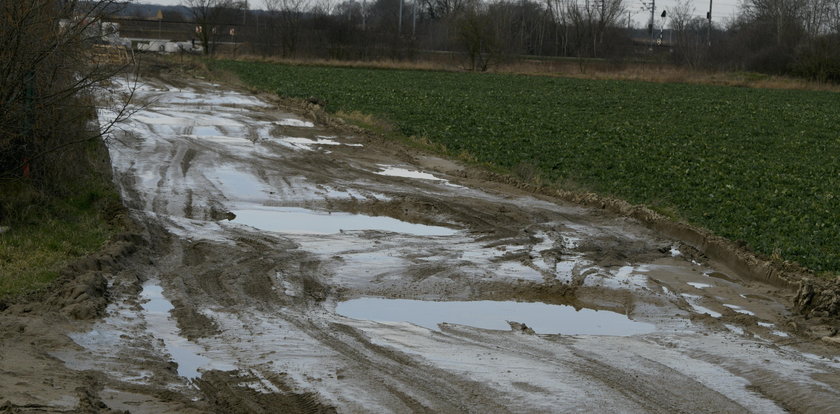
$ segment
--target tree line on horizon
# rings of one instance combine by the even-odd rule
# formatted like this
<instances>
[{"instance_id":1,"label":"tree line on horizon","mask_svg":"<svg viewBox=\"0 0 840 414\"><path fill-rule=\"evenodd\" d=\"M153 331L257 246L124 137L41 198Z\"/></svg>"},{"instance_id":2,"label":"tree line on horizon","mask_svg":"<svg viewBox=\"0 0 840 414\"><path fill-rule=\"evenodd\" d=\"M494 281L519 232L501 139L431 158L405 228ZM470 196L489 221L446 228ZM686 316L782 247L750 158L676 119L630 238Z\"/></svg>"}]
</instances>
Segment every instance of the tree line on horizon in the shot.
<instances>
[{"instance_id":1,"label":"tree line on horizon","mask_svg":"<svg viewBox=\"0 0 840 414\"><path fill-rule=\"evenodd\" d=\"M251 5L262 10L250 10L248 2L232 0L182 0L187 17L203 29L197 36L207 53L213 53L217 39L214 26L236 24L236 40L242 53L289 58L321 58L354 60L411 59L421 52L451 52L463 55L468 69L482 70L512 57L537 56L668 62L697 69L740 70L792 75L823 81L840 81L840 0L744 0L734 18L721 22L710 22L704 15L708 3L682 0L663 17L657 13L646 29L634 28L626 10L637 5L625 0L420 0L413 2L402 0L266 0Z\"/></svg>"}]
</instances>

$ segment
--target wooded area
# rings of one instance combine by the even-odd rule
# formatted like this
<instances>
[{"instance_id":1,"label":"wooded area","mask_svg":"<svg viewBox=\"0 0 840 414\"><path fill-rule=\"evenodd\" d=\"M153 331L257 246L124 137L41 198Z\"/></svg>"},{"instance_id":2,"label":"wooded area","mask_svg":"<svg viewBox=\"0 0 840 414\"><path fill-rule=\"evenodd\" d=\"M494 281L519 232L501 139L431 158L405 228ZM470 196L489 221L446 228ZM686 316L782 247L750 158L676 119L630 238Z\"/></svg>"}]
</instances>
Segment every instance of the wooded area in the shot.
<instances>
[{"instance_id":1,"label":"wooded area","mask_svg":"<svg viewBox=\"0 0 840 414\"><path fill-rule=\"evenodd\" d=\"M384 59L409 59L434 53L458 53L464 57L468 68L482 71L495 63L515 57L534 56L668 62L695 68L726 70L744 70L800 76L822 81L839 81L840 75L840 0L745 0L734 19L719 22L701 17L707 10L708 2L685 0L662 16L658 8L645 29L634 28L627 11L640 5L626 0L493 0L423 0L412 2L401 0L342 1L326 0L264 0L258 4L220 0L184 0L189 20L197 24L196 34L208 53L213 53L215 41L235 44L238 53L291 58L319 58L365 60Z\"/></svg>"}]
</instances>

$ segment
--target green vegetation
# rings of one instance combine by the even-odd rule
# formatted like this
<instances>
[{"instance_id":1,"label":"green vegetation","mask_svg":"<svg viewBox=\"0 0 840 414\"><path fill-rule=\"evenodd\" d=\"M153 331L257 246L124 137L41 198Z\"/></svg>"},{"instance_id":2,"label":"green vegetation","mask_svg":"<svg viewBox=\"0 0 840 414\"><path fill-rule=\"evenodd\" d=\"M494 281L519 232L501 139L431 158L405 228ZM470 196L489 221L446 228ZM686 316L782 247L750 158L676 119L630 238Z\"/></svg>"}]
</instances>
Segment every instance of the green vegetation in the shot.
<instances>
[{"instance_id":1,"label":"green vegetation","mask_svg":"<svg viewBox=\"0 0 840 414\"><path fill-rule=\"evenodd\" d=\"M83 172L79 169L75 174L67 173L76 179L59 182L60 188L24 179L0 182L0 224L5 230L0 236L0 298L26 293L45 287L56 278L63 267L81 257L99 250L118 227L111 223L120 205L119 197L107 177L101 175L94 166L85 163L74 166L91 169Z\"/></svg>"},{"instance_id":2,"label":"green vegetation","mask_svg":"<svg viewBox=\"0 0 840 414\"><path fill-rule=\"evenodd\" d=\"M742 240L758 252L794 261L818 272L839 272L840 264L840 93L769 90L700 85L588 80L528 76L304 66L222 61L216 67L236 72L248 84L289 97L317 97L327 102L327 110L368 113L393 123L404 135L422 137L443 145L453 156L466 153L478 161L513 171L517 169L536 170L541 181L576 186L651 206L661 211L675 211L682 218L732 240Z\"/></svg>"}]
</instances>

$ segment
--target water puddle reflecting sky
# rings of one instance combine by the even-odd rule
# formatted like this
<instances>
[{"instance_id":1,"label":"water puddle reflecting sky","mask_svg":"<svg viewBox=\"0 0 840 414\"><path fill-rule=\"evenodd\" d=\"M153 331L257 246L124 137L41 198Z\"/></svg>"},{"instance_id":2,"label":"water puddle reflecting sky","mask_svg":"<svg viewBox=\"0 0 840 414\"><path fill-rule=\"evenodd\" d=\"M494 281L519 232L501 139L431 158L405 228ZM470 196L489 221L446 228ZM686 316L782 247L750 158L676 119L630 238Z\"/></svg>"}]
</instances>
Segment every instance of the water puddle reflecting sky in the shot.
<instances>
[{"instance_id":1,"label":"water puddle reflecting sky","mask_svg":"<svg viewBox=\"0 0 840 414\"><path fill-rule=\"evenodd\" d=\"M267 231L296 234L335 234L344 231L374 230L425 236L446 236L455 234L459 230L445 227L425 225L410 223L383 216L371 216L338 212L331 213L300 208L286 207L276 208L245 209L232 211L236 216L234 222L243 224Z\"/></svg>"},{"instance_id":2,"label":"water puddle reflecting sky","mask_svg":"<svg viewBox=\"0 0 840 414\"><path fill-rule=\"evenodd\" d=\"M655 325L631 320L626 316L615 312L587 309L575 310L573 306L509 301L455 301L443 302L400 299L360 298L338 303L336 310L338 314L355 319L383 322L407 322L433 330L438 330L438 323L448 323L465 325L486 329L506 331L512 329L507 321L523 323L539 334L598 335L625 336L650 333L655 330Z\"/></svg>"}]
</instances>

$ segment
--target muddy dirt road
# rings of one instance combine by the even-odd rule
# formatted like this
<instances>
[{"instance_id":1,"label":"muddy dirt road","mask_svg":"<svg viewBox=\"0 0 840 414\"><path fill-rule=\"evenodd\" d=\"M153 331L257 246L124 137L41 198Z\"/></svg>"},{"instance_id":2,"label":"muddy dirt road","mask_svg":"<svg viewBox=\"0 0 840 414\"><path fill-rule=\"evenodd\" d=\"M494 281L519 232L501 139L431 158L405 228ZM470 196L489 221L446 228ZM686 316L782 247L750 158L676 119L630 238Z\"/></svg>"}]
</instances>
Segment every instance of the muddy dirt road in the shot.
<instances>
[{"instance_id":1,"label":"muddy dirt road","mask_svg":"<svg viewBox=\"0 0 840 414\"><path fill-rule=\"evenodd\" d=\"M146 256L106 278L110 301L104 318L71 325L71 333L55 333L37 362L72 386L40 385L39 392L6 380L8 409L56 411L80 409L150 412L526 412L717 413L836 412L840 398L840 360L836 349L800 340L791 329L785 294L776 288L744 280L679 243L662 238L632 220L522 192L513 187L485 180L458 164L340 128L327 127L279 109L272 102L199 81L177 86L146 79L135 93L145 104L109 142L115 175L129 210L142 226ZM25 376L21 371L0 360L4 372Z\"/></svg>"}]
</instances>

